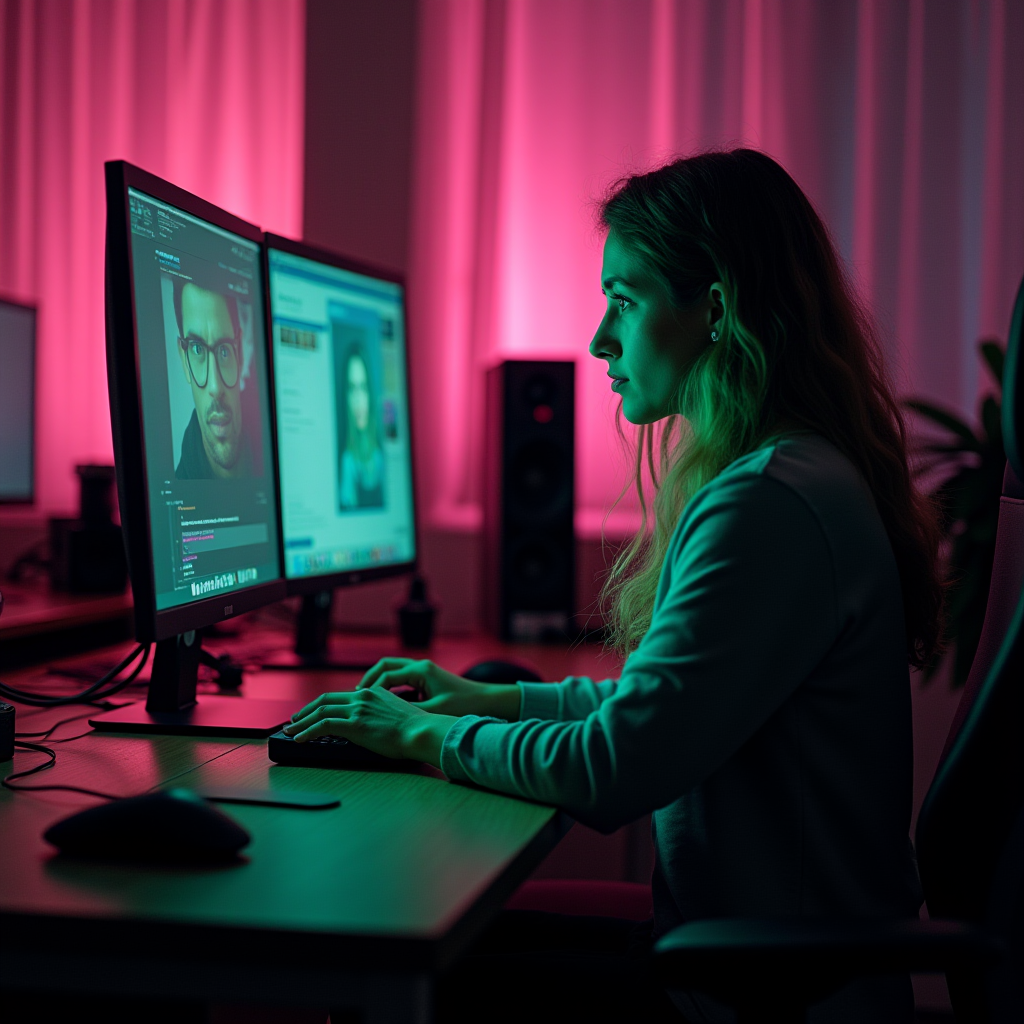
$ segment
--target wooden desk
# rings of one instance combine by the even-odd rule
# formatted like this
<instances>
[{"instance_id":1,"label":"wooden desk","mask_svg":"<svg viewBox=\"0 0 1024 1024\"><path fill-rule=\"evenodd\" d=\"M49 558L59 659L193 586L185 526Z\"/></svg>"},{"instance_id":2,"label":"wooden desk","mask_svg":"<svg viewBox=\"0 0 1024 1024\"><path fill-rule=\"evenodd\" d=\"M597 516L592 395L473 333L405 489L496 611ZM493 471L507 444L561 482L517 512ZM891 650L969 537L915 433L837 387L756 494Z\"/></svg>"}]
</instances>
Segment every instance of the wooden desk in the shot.
<instances>
[{"instance_id":1,"label":"wooden desk","mask_svg":"<svg viewBox=\"0 0 1024 1024\"><path fill-rule=\"evenodd\" d=\"M360 1007L368 1022L427 1021L432 974L454 961L558 840L569 822L554 809L452 783L430 769L374 773L290 768L271 765L262 742L95 734L58 746L57 766L26 781L88 785L128 795L173 781L184 786L216 783L327 792L341 797L341 808L322 812L233 805L227 810L254 836L244 865L219 869L147 868L64 862L40 838L54 820L96 801L73 793L0 793L0 924L6 937L0 963L0 987L89 992L112 987L123 994L168 995L212 1001ZM358 676L299 673L259 673L246 681L249 694L307 700L324 689L353 686ZM458 661L508 652L507 648L466 640L438 646L436 659L464 669ZM68 708L20 715L19 731L38 728L75 712ZM14 767L28 766L42 755L18 751ZM38 687L24 672L9 682ZM553 649L538 649L540 660L556 660ZM578 672L590 650L566 667Z\"/></svg>"}]
</instances>

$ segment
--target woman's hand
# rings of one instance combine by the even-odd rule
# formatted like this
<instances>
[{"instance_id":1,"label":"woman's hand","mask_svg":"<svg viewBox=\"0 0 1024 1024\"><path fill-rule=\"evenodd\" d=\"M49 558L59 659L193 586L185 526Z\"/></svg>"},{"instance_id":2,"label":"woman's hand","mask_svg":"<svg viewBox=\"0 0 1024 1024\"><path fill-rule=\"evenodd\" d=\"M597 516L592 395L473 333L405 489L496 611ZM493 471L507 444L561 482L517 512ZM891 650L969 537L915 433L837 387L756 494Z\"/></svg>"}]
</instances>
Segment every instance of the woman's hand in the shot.
<instances>
[{"instance_id":1,"label":"woman's hand","mask_svg":"<svg viewBox=\"0 0 1024 1024\"><path fill-rule=\"evenodd\" d=\"M323 694L294 715L283 731L301 743L325 735L340 736L376 753L393 758L408 758L421 761L440 767L441 746L448 731L456 721L455 717L429 713L382 688L362 688L354 692L337 692Z\"/></svg>"},{"instance_id":2,"label":"woman's hand","mask_svg":"<svg viewBox=\"0 0 1024 1024\"><path fill-rule=\"evenodd\" d=\"M424 696L418 706L422 710L439 714L461 716L469 714L498 717L510 721L518 721L520 705L519 687L513 685L480 683L459 676L443 669L430 660L416 660L404 658L384 658L368 671L359 684L357 690L370 689L390 690L399 687L413 687Z\"/></svg>"}]
</instances>

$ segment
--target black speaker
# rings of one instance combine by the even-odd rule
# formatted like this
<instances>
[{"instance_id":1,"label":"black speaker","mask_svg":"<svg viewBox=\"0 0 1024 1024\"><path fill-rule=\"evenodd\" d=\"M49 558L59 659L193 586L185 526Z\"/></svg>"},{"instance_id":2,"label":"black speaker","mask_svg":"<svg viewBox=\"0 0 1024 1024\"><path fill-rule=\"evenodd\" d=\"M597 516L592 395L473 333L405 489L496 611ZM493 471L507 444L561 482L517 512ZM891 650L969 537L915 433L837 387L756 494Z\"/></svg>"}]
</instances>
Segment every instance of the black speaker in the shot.
<instances>
[{"instance_id":1,"label":"black speaker","mask_svg":"<svg viewBox=\"0 0 1024 1024\"><path fill-rule=\"evenodd\" d=\"M114 466L86 464L75 466L80 480L80 515L78 519L50 518L51 582L53 589L81 593L119 593L125 590L128 580L128 569L121 527L113 523L115 474Z\"/></svg>"},{"instance_id":2,"label":"black speaker","mask_svg":"<svg viewBox=\"0 0 1024 1024\"><path fill-rule=\"evenodd\" d=\"M565 639L572 631L575 609L574 479L574 363L559 361L508 360L486 372L486 432L484 448L484 586L486 626L504 639L519 641L552 641Z\"/></svg>"}]
</instances>

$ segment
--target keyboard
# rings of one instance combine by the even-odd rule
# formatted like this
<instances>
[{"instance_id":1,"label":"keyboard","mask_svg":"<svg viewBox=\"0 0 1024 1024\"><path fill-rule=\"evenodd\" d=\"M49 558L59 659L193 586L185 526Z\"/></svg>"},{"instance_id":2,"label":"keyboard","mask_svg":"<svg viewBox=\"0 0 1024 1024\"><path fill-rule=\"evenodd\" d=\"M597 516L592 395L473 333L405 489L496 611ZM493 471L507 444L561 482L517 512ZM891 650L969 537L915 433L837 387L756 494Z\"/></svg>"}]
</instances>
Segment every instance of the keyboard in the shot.
<instances>
[{"instance_id":1,"label":"keyboard","mask_svg":"<svg viewBox=\"0 0 1024 1024\"><path fill-rule=\"evenodd\" d=\"M268 738L268 757L280 765L293 766L362 769L376 767L394 768L411 763L386 757L359 746L341 737L326 736L299 743L282 731L278 731Z\"/></svg>"}]
</instances>

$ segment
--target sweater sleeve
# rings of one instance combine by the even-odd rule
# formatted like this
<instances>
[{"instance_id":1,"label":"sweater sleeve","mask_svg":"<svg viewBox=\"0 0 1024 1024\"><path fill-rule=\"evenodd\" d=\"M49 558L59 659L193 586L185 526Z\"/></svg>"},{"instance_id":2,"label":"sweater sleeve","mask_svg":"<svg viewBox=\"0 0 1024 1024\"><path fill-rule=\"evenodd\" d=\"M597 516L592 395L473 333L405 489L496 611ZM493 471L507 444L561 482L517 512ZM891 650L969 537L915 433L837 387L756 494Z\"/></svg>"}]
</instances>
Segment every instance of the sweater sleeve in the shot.
<instances>
[{"instance_id":1,"label":"sweater sleeve","mask_svg":"<svg viewBox=\"0 0 1024 1024\"><path fill-rule=\"evenodd\" d=\"M567 721L584 719L599 707L603 701L612 695L616 687L616 681L611 679L595 682L588 677L568 677L560 683L517 683L520 690L520 720L535 719L554 721Z\"/></svg>"},{"instance_id":2,"label":"sweater sleeve","mask_svg":"<svg viewBox=\"0 0 1024 1024\"><path fill-rule=\"evenodd\" d=\"M441 768L449 777L561 807L586 824L606 832L676 799L712 774L779 708L828 652L839 632L832 554L817 518L800 496L775 478L751 474L712 484L692 499L674 535L664 564L649 632L626 663L617 685L601 688L567 680L538 702L536 687L524 688L524 720L509 724L467 715L451 727L441 750ZM528 712L582 710L587 700L595 704L582 719L537 721Z\"/></svg>"}]
</instances>

